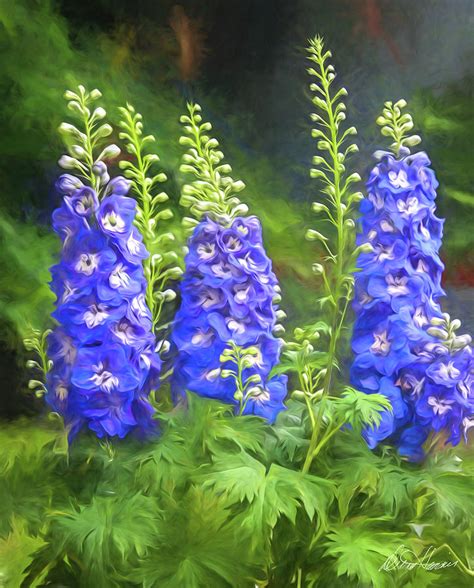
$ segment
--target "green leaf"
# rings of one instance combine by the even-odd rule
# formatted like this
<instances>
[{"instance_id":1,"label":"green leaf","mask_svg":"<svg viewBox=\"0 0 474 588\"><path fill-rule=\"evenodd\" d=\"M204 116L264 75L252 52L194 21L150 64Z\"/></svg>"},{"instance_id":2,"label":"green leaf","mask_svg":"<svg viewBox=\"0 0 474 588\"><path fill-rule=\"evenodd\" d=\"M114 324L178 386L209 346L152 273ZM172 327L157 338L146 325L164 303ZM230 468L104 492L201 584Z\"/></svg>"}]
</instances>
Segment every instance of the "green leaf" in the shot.
<instances>
[{"instance_id":1,"label":"green leaf","mask_svg":"<svg viewBox=\"0 0 474 588\"><path fill-rule=\"evenodd\" d=\"M36 551L45 545L45 541L41 537L29 535L27 528L27 522L14 516L11 521L11 532L4 538L0 538L0 585L5 588L18 588L26 576L26 570L33 559ZM31 586L38 586L36 582Z\"/></svg>"},{"instance_id":2,"label":"green leaf","mask_svg":"<svg viewBox=\"0 0 474 588\"><path fill-rule=\"evenodd\" d=\"M265 477L266 471L264 465L246 453L240 452L239 454L233 455L228 455L215 459L210 467L205 467L203 471L194 476L194 480L201 483L204 489L211 488L219 495L225 496L229 504L246 501L250 503L258 496L262 489L262 485L265 484Z\"/></svg>"},{"instance_id":3,"label":"green leaf","mask_svg":"<svg viewBox=\"0 0 474 588\"><path fill-rule=\"evenodd\" d=\"M350 387L345 387L341 398L334 399L335 411L341 420L350 424L356 431L360 431L366 427L377 427L380 423L382 417L382 413L387 410L391 412L392 408L390 402L387 397L381 394L367 394L356 390Z\"/></svg>"},{"instance_id":4,"label":"green leaf","mask_svg":"<svg viewBox=\"0 0 474 588\"><path fill-rule=\"evenodd\" d=\"M144 588L173 588L180 587L193 588L234 586L238 588L245 588L250 585L251 571L248 559L248 545L238 525L229 520L229 514L226 500L200 487L193 487L180 503L170 503L166 509L166 515L160 530L160 535L151 553L130 575L130 581L142 581Z\"/></svg>"},{"instance_id":5,"label":"green leaf","mask_svg":"<svg viewBox=\"0 0 474 588\"><path fill-rule=\"evenodd\" d=\"M273 530L279 519L284 516L295 525L297 512L302 509L311 520L317 513L317 528L326 526L328 510L334 496L334 488L332 482L318 477L272 464L268 472L259 486L259 491L243 516L242 527L249 536L251 543L254 548L269 541Z\"/></svg>"},{"instance_id":6,"label":"green leaf","mask_svg":"<svg viewBox=\"0 0 474 588\"><path fill-rule=\"evenodd\" d=\"M55 543L60 549L77 557L89 568L105 572L113 567L114 563L123 562L134 556L143 557L156 541L159 514L156 499L139 494L116 496L112 490L109 496L94 496L88 505L80 504L73 508L62 511L53 511L51 515L52 533Z\"/></svg>"},{"instance_id":7,"label":"green leaf","mask_svg":"<svg viewBox=\"0 0 474 588\"><path fill-rule=\"evenodd\" d=\"M343 526L336 526L327 536L325 556L332 558L332 564L338 576L345 576L350 580L357 580L359 586L383 586L391 584L390 576L382 574L380 567L389 556L393 554L402 543L404 537L402 533L379 531L369 526L366 517L350 521Z\"/></svg>"}]
</instances>

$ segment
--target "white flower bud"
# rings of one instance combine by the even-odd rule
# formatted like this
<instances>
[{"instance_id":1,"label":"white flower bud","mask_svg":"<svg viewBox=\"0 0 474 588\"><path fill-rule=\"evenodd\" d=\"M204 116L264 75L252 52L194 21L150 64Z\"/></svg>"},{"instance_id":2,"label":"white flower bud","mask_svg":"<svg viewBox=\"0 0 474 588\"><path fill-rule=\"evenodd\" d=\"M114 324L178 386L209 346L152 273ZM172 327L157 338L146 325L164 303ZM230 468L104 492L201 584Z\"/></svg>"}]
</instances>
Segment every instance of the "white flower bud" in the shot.
<instances>
[{"instance_id":1,"label":"white flower bud","mask_svg":"<svg viewBox=\"0 0 474 588\"><path fill-rule=\"evenodd\" d=\"M112 159L117 157L121 152L120 148L116 145L115 144L111 144L103 149L103 150L98 157L97 160L98 161L105 159Z\"/></svg>"},{"instance_id":2,"label":"white flower bud","mask_svg":"<svg viewBox=\"0 0 474 588\"><path fill-rule=\"evenodd\" d=\"M322 275L324 272L325 271L323 265L318 263L314 263L312 266L312 270L315 275Z\"/></svg>"},{"instance_id":3,"label":"white flower bud","mask_svg":"<svg viewBox=\"0 0 474 588\"><path fill-rule=\"evenodd\" d=\"M58 161L58 165L64 169L67 169L71 170L73 169L77 169L81 167L79 161L76 159L66 155L63 155Z\"/></svg>"},{"instance_id":4,"label":"white flower bud","mask_svg":"<svg viewBox=\"0 0 474 588\"><path fill-rule=\"evenodd\" d=\"M174 300L176 297L176 293L175 291L171 289L168 289L163 292L163 297L165 302L169 302Z\"/></svg>"}]
</instances>

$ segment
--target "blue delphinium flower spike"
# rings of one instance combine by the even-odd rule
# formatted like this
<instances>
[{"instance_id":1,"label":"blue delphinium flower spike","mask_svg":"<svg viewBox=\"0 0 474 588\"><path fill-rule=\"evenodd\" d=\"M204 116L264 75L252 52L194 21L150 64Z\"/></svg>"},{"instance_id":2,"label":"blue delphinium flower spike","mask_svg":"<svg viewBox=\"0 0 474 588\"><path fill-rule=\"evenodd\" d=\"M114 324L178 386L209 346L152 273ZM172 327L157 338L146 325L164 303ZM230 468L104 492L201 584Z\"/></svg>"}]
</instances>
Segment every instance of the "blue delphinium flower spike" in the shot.
<instances>
[{"instance_id":1,"label":"blue delphinium flower spike","mask_svg":"<svg viewBox=\"0 0 474 588\"><path fill-rule=\"evenodd\" d=\"M243 413L255 413L272 421L283 407L283 400L286 394L286 376L268 378L270 371L278 362L281 344L272 332L276 324L276 311L273 305L277 280L271 269L271 263L263 248L260 222L253 216L247 218L237 217L227 226L206 218L198 225L189 241L189 251L185 260L186 268L181 288L182 304L176 316L173 334L173 341L179 351L175 369L175 385L179 391L187 389L202 395L238 405L240 400L235 398L236 386L232 379L223 377L223 372L233 366L231 361L222 361L221 356L230 341L243 348L251 346L256 347L258 351L252 358L248 358L243 374L244 381L252 377L254 384L246 389L249 395Z\"/></svg>"},{"instance_id":2,"label":"blue delphinium flower spike","mask_svg":"<svg viewBox=\"0 0 474 588\"><path fill-rule=\"evenodd\" d=\"M410 115L400 113L406 102L400 101L394 105L387 103L379 123L383 125L382 133L393 138L392 152L378 152L379 162L371 172L367 186L368 194L361 204L361 233L358 243L369 243L371 247L359 256L356 277L354 306L356 314L352 346L356 356L351 372L352 383L365 392L385 394L391 401L393 410L384 414L379 428L364 431L370 447L375 447L381 440L390 439L398 443L399 452L413 461L423 458L422 446L431 432L444 432L447 442L457 444L472 424L474 415L474 360L469 336L457 337L454 331L461 325L442 312L439 301L444 294L441 284L443 265L439 257L443 221L435 216L436 189L438 184L425 152L410 154L409 148L419 142L419 136L405 137L413 125Z\"/></svg>"},{"instance_id":3,"label":"blue delphinium flower spike","mask_svg":"<svg viewBox=\"0 0 474 588\"><path fill-rule=\"evenodd\" d=\"M58 179L57 188L63 199L61 206L53 212L53 227L63 240L60 262L51 268L51 288L58 298L53 316L58 324L49 338L49 356L53 363L48 375L46 400L63 417L72 437L85 424L100 437L111 436L123 437L134 428L143 433L153 429L152 408L148 399L151 390L157 383L161 362L155 351L155 341L151 329L151 315L145 301L146 283L141 262L148 254L134 225L136 202L126 195L131 182L120 176L110 181L105 164L91 155L76 164L82 179L66 173ZM84 116L90 116L86 104L94 98L81 88L79 94L70 98L84 107ZM77 140L79 136L77 129L72 133ZM82 181L93 183L93 188ZM78 148L73 153L82 153Z\"/></svg>"},{"instance_id":4,"label":"blue delphinium flower spike","mask_svg":"<svg viewBox=\"0 0 474 588\"><path fill-rule=\"evenodd\" d=\"M278 312L275 303L278 296L278 284L263 245L261 225L255 216L241 216L248 211L235 194L245 186L229 177L230 166L221 163L223 156L217 149L217 141L204 134L211 129L209 123L201 123L200 108L196 105L188 105L189 115L182 117L186 130L193 129L180 140L191 148L185 157L182 171L193 173L199 180L184 187L182 202L198 220L187 218L184 225L194 230L188 244L189 250L185 260L185 271L181 286L181 306L176 316L172 336L177 355L174 371L173 387L177 395L186 390L236 405L236 411L241 414L257 414L272 422L284 407L283 401L286 395L286 376L269 377L271 370L279 361L281 342L274 334L277 324ZM203 155L194 157L198 152Z\"/></svg>"}]
</instances>

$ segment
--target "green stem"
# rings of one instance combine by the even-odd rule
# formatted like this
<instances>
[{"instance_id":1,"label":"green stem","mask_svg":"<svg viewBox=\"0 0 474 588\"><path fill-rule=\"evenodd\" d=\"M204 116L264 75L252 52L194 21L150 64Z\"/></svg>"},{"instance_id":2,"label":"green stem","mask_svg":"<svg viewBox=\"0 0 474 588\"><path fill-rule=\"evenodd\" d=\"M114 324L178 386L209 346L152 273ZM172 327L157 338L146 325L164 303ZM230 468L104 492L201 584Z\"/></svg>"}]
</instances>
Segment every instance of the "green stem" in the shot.
<instances>
[{"instance_id":1,"label":"green stem","mask_svg":"<svg viewBox=\"0 0 474 588\"><path fill-rule=\"evenodd\" d=\"M472 577L474 577L474 570L471 569L465 565L461 559L448 544L445 543L437 548L432 552L432 555L442 550L443 548L448 550L451 554L456 560L459 564L462 570L468 575Z\"/></svg>"},{"instance_id":2,"label":"green stem","mask_svg":"<svg viewBox=\"0 0 474 588\"><path fill-rule=\"evenodd\" d=\"M343 279L344 258L345 248L344 215L341 205L342 200L340 172L337 159L338 147L337 129L334 117L327 76L323 75L321 80L324 91L331 135L330 139L331 151L334 162L334 195L336 218L337 239L336 248L336 264L335 271L334 303L331 324L331 331L326 374L324 380L322 393L316 426L314 427L305 461L302 470L306 474L309 470L315 455L315 450L318 445L318 439L323 417L325 400L331 388L337 346L347 305L341 315L341 286ZM321 61L320 67L324 72L324 65Z\"/></svg>"},{"instance_id":3,"label":"green stem","mask_svg":"<svg viewBox=\"0 0 474 588\"><path fill-rule=\"evenodd\" d=\"M87 160L88 169L88 173L86 176L90 183L92 188L97 192L98 186L98 179L93 170L94 160L92 140L92 127L90 119L86 112L85 112L83 116L84 129L86 138L85 148ZM81 96L81 106L85 109L87 109L87 105L86 101L85 96Z\"/></svg>"}]
</instances>

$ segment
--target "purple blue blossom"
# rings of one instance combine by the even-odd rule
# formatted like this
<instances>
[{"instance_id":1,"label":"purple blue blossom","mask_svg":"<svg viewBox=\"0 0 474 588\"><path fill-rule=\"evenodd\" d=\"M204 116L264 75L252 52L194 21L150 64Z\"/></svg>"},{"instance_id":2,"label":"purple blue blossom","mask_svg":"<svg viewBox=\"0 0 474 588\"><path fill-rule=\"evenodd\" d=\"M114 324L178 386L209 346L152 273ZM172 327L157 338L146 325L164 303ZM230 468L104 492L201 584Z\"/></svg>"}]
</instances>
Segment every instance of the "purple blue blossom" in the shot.
<instances>
[{"instance_id":1,"label":"purple blue blossom","mask_svg":"<svg viewBox=\"0 0 474 588\"><path fill-rule=\"evenodd\" d=\"M60 262L51 268L51 288L57 297L56 308L52 315L59 324L49 337L49 355L54 364L48 375L48 390L46 398L50 405L63 416L72 436L85 424L100 437L109 436L124 437L131 429L146 433L153 429L152 410L148 397L152 387L156 386L160 370L160 360L155 350L155 340L151 330L151 315L145 300L146 284L141 261L148 255L138 231L133 225L136 201L126 196L130 183L122 177L114 178L105 189L105 196L100 203L95 191L73 176L64 173L55 184L63 198L62 205L53 212L53 228L60 236L63 244ZM99 169L103 177L107 169Z\"/></svg>"},{"instance_id":2,"label":"purple blue blossom","mask_svg":"<svg viewBox=\"0 0 474 588\"><path fill-rule=\"evenodd\" d=\"M474 360L468 337L461 346L454 347L433 331L433 325L443 323L444 317L439 302L444 293L441 284L443 265L439 256L443 223L435 214L435 197L438 184L426 153L408 154L402 148L402 155L397 158L392 153L382 153L379 162L371 172L367 186L368 194L361 204L361 232L357 243L371 243L373 251L360 254L358 261L359 270L355 275L355 294L354 309L356 313L352 344L355 357L351 370L351 383L367 393L382 393L390 399L394 411L384 413L379 427L365 430L364 435L371 448L383 440L395 441L401 454L411 460L420 460L423 456L422 446L431 432L442 432L447 442L457 444L474 422Z\"/></svg>"},{"instance_id":3,"label":"purple blue blossom","mask_svg":"<svg viewBox=\"0 0 474 588\"><path fill-rule=\"evenodd\" d=\"M181 285L181 306L175 318L172 340L178 354L174 369L173 387L177 394L187 390L239 406L235 397L236 387L234 380L220 376L222 371L234 367L228 362L221 363L220 357L230 340L242 347L255 346L258 350L250 365L244 371L244 379L257 375L261 378L250 390L250 395L243 413L260 415L272 422L284 407L283 401L286 395L286 376L269 377L271 370L278 363L282 342L272 334L276 324L276 309L273 303L276 293L277 280L271 268L271 262L263 248L261 226L257 218L252 216L247 218L237 217L226 226L207 218L199 223L189 241L189 251L185 260L186 268Z\"/></svg>"}]
</instances>

